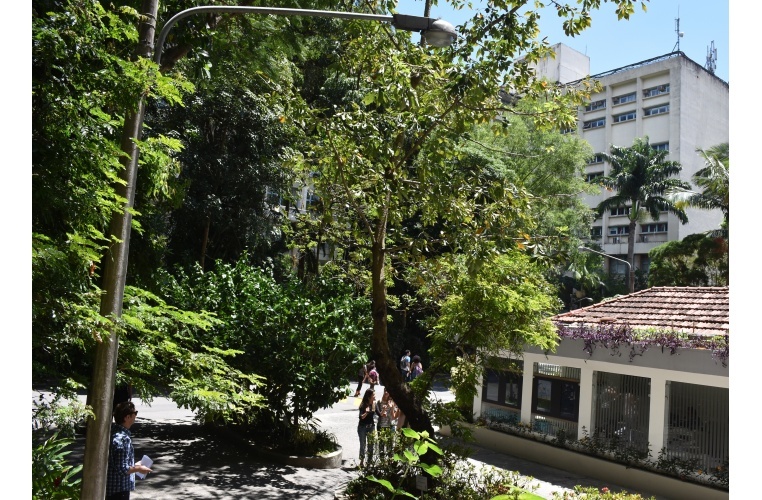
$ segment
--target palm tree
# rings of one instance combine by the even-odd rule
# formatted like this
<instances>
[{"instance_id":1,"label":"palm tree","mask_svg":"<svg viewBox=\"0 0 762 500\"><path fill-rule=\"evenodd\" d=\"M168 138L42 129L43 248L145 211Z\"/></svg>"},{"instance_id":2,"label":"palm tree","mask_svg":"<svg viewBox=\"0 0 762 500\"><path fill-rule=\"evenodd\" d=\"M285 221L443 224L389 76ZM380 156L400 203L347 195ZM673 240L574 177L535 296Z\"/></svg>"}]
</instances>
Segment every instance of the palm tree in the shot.
<instances>
[{"instance_id":1,"label":"palm tree","mask_svg":"<svg viewBox=\"0 0 762 500\"><path fill-rule=\"evenodd\" d=\"M688 190L677 189L672 192L672 199L678 207L692 207L710 210L715 209L721 210L723 214L723 222L721 228L710 233L711 237L727 239L729 235L729 142L724 142L705 150L697 147L696 152L704 158L705 167L697 171L692 177L693 183L702 190L699 192Z\"/></svg>"},{"instance_id":2,"label":"palm tree","mask_svg":"<svg viewBox=\"0 0 762 500\"><path fill-rule=\"evenodd\" d=\"M599 218L607 210L620 207L630 207L629 214L628 260L631 270L634 270L634 248L636 223L649 213L653 220L658 221L662 210L676 215L682 224L689 222L684 209L670 199L667 194L678 189L688 189L690 185L676 177L683 167L677 162L667 160L668 151L653 149L649 143L648 137L636 139L631 147L611 146L609 154L602 154L611 167L610 173L601 179L601 184L610 191L615 190L616 194L602 201L597 207ZM632 272L627 278L628 289L633 291Z\"/></svg>"}]
</instances>

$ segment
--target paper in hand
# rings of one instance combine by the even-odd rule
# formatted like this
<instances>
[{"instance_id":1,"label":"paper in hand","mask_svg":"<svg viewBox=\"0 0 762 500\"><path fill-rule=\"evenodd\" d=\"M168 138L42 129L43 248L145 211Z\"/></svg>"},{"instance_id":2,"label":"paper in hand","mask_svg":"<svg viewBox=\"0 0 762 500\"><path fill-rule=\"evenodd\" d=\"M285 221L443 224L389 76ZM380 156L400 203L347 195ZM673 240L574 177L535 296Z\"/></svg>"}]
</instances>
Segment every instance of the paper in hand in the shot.
<instances>
[{"instance_id":1,"label":"paper in hand","mask_svg":"<svg viewBox=\"0 0 762 500\"><path fill-rule=\"evenodd\" d=\"M152 459L146 455L143 455L143 456L140 461L141 464L146 467L150 468L153 463ZM138 472L134 473L140 478L145 480L146 474L144 473Z\"/></svg>"}]
</instances>

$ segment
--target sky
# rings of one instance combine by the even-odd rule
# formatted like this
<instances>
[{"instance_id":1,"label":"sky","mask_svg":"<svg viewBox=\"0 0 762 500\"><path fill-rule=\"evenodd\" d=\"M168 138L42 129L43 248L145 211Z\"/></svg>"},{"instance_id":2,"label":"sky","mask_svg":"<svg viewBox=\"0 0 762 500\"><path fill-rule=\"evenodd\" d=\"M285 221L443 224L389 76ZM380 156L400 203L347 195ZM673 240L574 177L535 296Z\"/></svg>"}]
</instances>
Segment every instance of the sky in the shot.
<instances>
[{"instance_id":1,"label":"sky","mask_svg":"<svg viewBox=\"0 0 762 500\"><path fill-rule=\"evenodd\" d=\"M679 49L691 59L702 66L706 64L708 48L713 40L717 54L715 74L729 83L729 0L652 0L646 3L647 11L643 12L638 1L634 13L628 21L617 21L614 6L609 3L603 4L600 10L592 12L592 26L573 39L564 35L562 27L562 19L557 16L555 9L546 7L541 11L540 38L547 37L548 44L562 43L590 57L590 71L592 75L660 56L677 50L676 18L680 18L679 27L684 36L679 39ZM431 6L431 17L444 19L457 27L481 9L455 11L443 0L439 6ZM400 0L397 7L399 14L423 15L424 0ZM475 5L485 5L477 0L473 0Z\"/></svg>"}]
</instances>

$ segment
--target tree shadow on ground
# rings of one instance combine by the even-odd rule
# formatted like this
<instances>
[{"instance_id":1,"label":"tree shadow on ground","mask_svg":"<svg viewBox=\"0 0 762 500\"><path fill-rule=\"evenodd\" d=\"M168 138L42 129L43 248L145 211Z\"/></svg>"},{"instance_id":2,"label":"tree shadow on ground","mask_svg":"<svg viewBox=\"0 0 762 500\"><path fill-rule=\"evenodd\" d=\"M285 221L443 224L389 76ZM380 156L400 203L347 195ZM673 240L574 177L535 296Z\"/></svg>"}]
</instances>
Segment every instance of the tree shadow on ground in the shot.
<instances>
[{"instance_id":1,"label":"tree shadow on ground","mask_svg":"<svg viewBox=\"0 0 762 500\"><path fill-rule=\"evenodd\" d=\"M343 489L344 485L356 476L357 472L349 468L329 469L309 469L265 462L245 439L219 435L200 425L184 421L172 422L143 419L131 427L136 460L147 454L154 462L152 472L143 480L137 479L136 488L130 497L135 500L149 499L201 498L230 499L256 498L261 499L334 499L334 493ZM82 463L85 437L79 435L70 458L73 463Z\"/></svg>"}]
</instances>

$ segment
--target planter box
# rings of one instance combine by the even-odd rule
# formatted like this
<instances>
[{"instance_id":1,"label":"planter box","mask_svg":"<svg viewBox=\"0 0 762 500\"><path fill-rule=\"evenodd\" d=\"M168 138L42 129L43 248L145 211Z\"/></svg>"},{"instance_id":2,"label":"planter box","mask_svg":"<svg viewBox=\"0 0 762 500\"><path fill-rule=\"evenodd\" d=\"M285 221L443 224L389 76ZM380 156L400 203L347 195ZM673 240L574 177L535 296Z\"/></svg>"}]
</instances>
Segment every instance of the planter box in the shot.
<instances>
[{"instance_id":1,"label":"planter box","mask_svg":"<svg viewBox=\"0 0 762 500\"><path fill-rule=\"evenodd\" d=\"M549 466L620 485L635 492L644 488L654 495L677 499L728 500L729 492L681 480L652 472L634 468L588 455L560 448L532 440L476 426L466 423L460 424L471 429L477 444L489 449ZM445 436L450 436L450 427L444 427L438 431Z\"/></svg>"}]
</instances>

